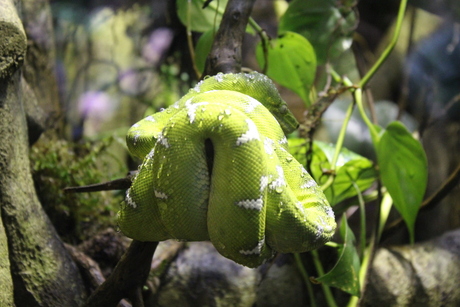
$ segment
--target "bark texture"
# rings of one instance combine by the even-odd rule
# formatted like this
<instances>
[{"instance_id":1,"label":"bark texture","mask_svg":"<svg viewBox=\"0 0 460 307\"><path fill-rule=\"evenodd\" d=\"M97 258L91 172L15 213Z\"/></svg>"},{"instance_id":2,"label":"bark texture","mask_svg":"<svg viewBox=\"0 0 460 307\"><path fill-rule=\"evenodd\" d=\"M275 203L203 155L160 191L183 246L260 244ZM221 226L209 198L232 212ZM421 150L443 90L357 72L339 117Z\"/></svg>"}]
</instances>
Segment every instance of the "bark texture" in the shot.
<instances>
[{"instance_id":1,"label":"bark texture","mask_svg":"<svg viewBox=\"0 0 460 307\"><path fill-rule=\"evenodd\" d=\"M5 143L4 141L12 127L4 126L9 118L8 110L9 106L5 104L6 93L4 87L11 76L22 62L26 47L26 40L22 25L16 13L16 9L11 1L7 0L0 0L0 99L0 138L2 141L0 144L0 208L3 207L6 186L3 182L4 175L3 170L8 167L7 161L8 157L12 153L10 148L5 148ZM14 306L14 297L13 282L11 274L11 267L8 250L8 240L2 218L0 221L0 284L3 288L0 292L0 306Z\"/></svg>"},{"instance_id":2,"label":"bark texture","mask_svg":"<svg viewBox=\"0 0 460 307\"><path fill-rule=\"evenodd\" d=\"M25 34L20 20L17 15L15 6L11 0L0 0L0 79L4 79L12 75L20 66L24 60L26 45Z\"/></svg>"},{"instance_id":3,"label":"bark texture","mask_svg":"<svg viewBox=\"0 0 460 307\"><path fill-rule=\"evenodd\" d=\"M7 239L4 227L1 218L0 221L0 285L2 285L2 289L0 292L0 306L14 306L13 283L10 271L10 264L8 256L8 246Z\"/></svg>"},{"instance_id":4,"label":"bark texture","mask_svg":"<svg viewBox=\"0 0 460 307\"><path fill-rule=\"evenodd\" d=\"M129 298L134 306L143 306L143 302L141 294L142 288L149 274L153 255L159 242L148 242L132 241L130 246L117 265L112 273L102 285L98 287L96 291L89 297L86 307L111 306L116 306L122 298Z\"/></svg>"},{"instance_id":5,"label":"bark texture","mask_svg":"<svg viewBox=\"0 0 460 307\"><path fill-rule=\"evenodd\" d=\"M48 0L22 0L22 18L25 31L27 35L27 53L25 57L25 64L23 70L24 77L32 90L35 94L38 105L51 120L47 125L49 126L58 124L57 120L61 115L61 107L59 99L57 81L55 76L56 74L55 60L56 56L55 43L52 24L52 15ZM42 120L41 124L45 125L46 120ZM60 126L64 122L61 119Z\"/></svg>"},{"instance_id":6,"label":"bark texture","mask_svg":"<svg viewBox=\"0 0 460 307\"><path fill-rule=\"evenodd\" d=\"M229 0L218 31L216 34L212 48L206 60L205 69L203 76L210 75L214 75L219 72L228 73L237 73L241 72L242 58L242 45L245 31L255 0L233 0Z\"/></svg>"},{"instance_id":7,"label":"bark texture","mask_svg":"<svg viewBox=\"0 0 460 307\"><path fill-rule=\"evenodd\" d=\"M0 0L0 177L0 209L2 228L0 225L0 275L2 288L0 306L7 306L13 303L17 306L78 306L83 304L86 295L80 273L61 242L37 198L32 180L28 152L29 143L26 117L23 104L23 87L19 68L25 56L27 43L25 34L14 3L9 0Z\"/></svg>"}]
</instances>

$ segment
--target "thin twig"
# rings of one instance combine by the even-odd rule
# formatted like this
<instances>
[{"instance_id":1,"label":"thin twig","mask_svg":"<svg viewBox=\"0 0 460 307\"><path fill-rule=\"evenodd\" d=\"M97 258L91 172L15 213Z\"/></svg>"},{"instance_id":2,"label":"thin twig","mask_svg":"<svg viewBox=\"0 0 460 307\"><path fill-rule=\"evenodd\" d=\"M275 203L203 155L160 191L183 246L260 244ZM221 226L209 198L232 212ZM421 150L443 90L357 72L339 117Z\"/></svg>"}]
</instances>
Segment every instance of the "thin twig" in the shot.
<instances>
[{"instance_id":1,"label":"thin twig","mask_svg":"<svg viewBox=\"0 0 460 307\"><path fill-rule=\"evenodd\" d=\"M64 193L74 193L93 192L113 190L124 190L128 189L131 185L133 177L139 172L137 171L130 171L126 177L106 182L93 184L89 185L81 186L68 187L64 188Z\"/></svg>"}]
</instances>

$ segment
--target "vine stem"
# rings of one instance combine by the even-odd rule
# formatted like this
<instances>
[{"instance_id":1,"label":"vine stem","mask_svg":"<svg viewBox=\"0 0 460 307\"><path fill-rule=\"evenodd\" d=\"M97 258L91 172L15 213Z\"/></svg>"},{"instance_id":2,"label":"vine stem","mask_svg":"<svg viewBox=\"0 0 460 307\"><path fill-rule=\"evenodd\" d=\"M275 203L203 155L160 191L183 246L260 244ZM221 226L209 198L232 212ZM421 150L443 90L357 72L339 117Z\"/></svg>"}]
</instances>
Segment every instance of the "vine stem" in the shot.
<instances>
[{"instance_id":1,"label":"vine stem","mask_svg":"<svg viewBox=\"0 0 460 307\"><path fill-rule=\"evenodd\" d=\"M361 88L357 88L353 93L353 97L361 116L363 120L367 126L370 132L372 140L375 147L378 143L379 135L378 129L376 124L375 126L368 117L364 109L364 107L362 97L362 90Z\"/></svg>"},{"instance_id":2,"label":"vine stem","mask_svg":"<svg viewBox=\"0 0 460 307\"><path fill-rule=\"evenodd\" d=\"M375 244L374 236L372 236L371 240L368 246L365 248L363 257L358 277L359 278L359 282L361 289L361 296L364 291L364 289L366 285L366 281L368 269L371 262L372 255L374 248L374 242ZM359 301L360 298L356 296L352 296L350 299L349 304L348 302L347 307L354 307L358 305Z\"/></svg>"},{"instance_id":3,"label":"vine stem","mask_svg":"<svg viewBox=\"0 0 460 307\"><path fill-rule=\"evenodd\" d=\"M312 285L307 272L301 260L300 254L298 253L294 253L295 261L298 268L301 274L303 279L306 286L310 301L310 306L313 307L317 307Z\"/></svg>"},{"instance_id":4,"label":"vine stem","mask_svg":"<svg viewBox=\"0 0 460 307\"><path fill-rule=\"evenodd\" d=\"M324 293L325 297L326 300L329 307L337 307L334 297L331 291L330 287L323 283L321 283L322 289ZM315 267L317 271L320 276L323 276L325 273L320 260L319 257L317 250L312 250L311 253Z\"/></svg>"},{"instance_id":5,"label":"vine stem","mask_svg":"<svg viewBox=\"0 0 460 307\"><path fill-rule=\"evenodd\" d=\"M394 32L392 38L390 42L376 62L360 81L357 86L353 93L355 101L359 109L361 117L369 128L374 145L378 144L378 132L376 126L374 126L365 113L362 101L362 90L386 60L394 48L398 40L401 30L404 17L406 10L407 4L407 0L401 0L399 8Z\"/></svg>"},{"instance_id":6,"label":"vine stem","mask_svg":"<svg viewBox=\"0 0 460 307\"><path fill-rule=\"evenodd\" d=\"M359 189L358 185L354 182L353 181L353 186L355 189L357 193L359 205L360 215L360 245L359 254L361 259L363 258L365 246L366 246L366 218L365 203L361 192Z\"/></svg>"},{"instance_id":7,"label":"vine stem","mask_svg":"<svg viewBox=\"0 0 460 307\"><path fill-rule=\"evenodd\" d=\"M365 86L388 57L391 52L394 48L398 40L402 25L407 5L407 0L401 0L396 22L395 29L394 33L390 42L377 61L365 75L358 84L359 88L364 88Z\"/></svg>"},{"instance_id":8,"label":"vine stem","mask_svg":"<svg viewBox=\"0 0 460 307\"><path fill-rule=\"evenodd\" d=\"M353 185L356 190L358 194L359 205L360 213L360 252L361 264L358 277L361 295L364 291L366 278L374 245L375 239L374 241L375 236L372 236L370 244L366 247L366 231L365 208L365 203L362 194L359 190L358 186L354 182ZM357 296L352 296L349 301L347 307L353 307L357 306L360 298Z\"/></svg>"},{"instance_id":9,"label":"vine stem","mask_svg":"<svg viewBox=\"0 0 460 307\"><path fill-rule=\"evenodd\" d=\"M332 184L335 178L335 171L337 167L337 163L340 152L342 148L348 125L349 122L351 118L354 107L354 103L351 103L347 110L345 118L343 123L337 140L336 143L334 155L331 163L330 170L332 171L332 175L328 177L328 180L320 187L323 191L330 187Z\"/></svg>"},{"instance_id":10,"label":"vine stem","mask_svg":"<svg viewBox=\"0 0 460 307\"><path fill-rule=\"evenodd\" d=\"M193 44L191 26L191 13L192 9L191 5L192 5L191 1L188 1L187 6L187 23L186 28L187 38L187 42L190 54L193 69L195 73L197 78L200 78L200 72L198 68L197 67L195 57L195 50Z\"/></svg>"}]
</instances>

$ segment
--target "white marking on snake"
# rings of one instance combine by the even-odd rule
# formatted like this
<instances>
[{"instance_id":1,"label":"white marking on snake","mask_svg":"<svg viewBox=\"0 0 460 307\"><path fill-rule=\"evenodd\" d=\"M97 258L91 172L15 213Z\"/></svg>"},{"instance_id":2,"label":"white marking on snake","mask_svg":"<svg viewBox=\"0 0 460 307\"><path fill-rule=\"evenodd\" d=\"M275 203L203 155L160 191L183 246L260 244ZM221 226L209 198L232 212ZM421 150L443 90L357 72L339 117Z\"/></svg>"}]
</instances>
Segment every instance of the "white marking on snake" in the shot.
<instances>
[{"instance_id":1,"label":"white marking on snake","mask_svg":"<svg viewBox=\"0 0 460 307\"><path fill-rule=\"evenodd\" d=\"M218 82L222 82L223 80L223 76L225 76L221 73L218 73L218 74L214 76L214 79Z\"/></svg>"},{"instance_id":2,"label":"white marking on snake","mask_svg":"<svg viewBox=\"0 0 460 307\"><path fill-rule=\"evenodd\" d=\"M247 103L247 104L244 110L245 110L246 113L250 113L254 111L256 107L257 107L262 104L257 100L253 98L248 96Z\"/></svg>"},{"instance_id":3,"label":"white marking on snake","mask_svg":"<svg viewBox=\"0 0 460 307\"><path fill-rule=\"evenodd\" d=\"M156 190L154 190L155 197L161 199L166 199L169 197L166 194L160 191Z\"/></svg>"},{"instance_id":4,"label":"white marking on snake","mask_svg":"<svg viewBox=\"0 0 460 307\"><path fill-rule=\"evenodd\" d=\"M145 120L151 122L156 122L155 118L151 115L147 117L146 116Z\"/></svg>"},{"instance_id":5,"label":"white marking on snake","mask_svg":"<svg viewBox=\"0 0 460 307\"><path fill-rule=\"evenodd\" d=\"M136 146L139 138L140 138L141 134L139 131L133 131L134 134L133 139L133 145Z\"/></svg>"},{"instance_id":6,"label":"white marking on snake","mask_svg":"<svg viewBox=\"0 0 460 307\"><path fill-rule=\"evenodd\" d=\"M239 201L235 203L237 206L242 207L246 209L251 209L259 211L261 211L263 207L263 200L261 196L259 199L250 199Z\"/></svg>"},{"instance_id":7,"label":"white marking on snake","mask_svg":"<svg viewBox=\"0 0 460 307\"><path fill-rule=\"evenodd\" d=\"M157 138L157 142L158 142L164 146L164 147L169 148L170 146L170 145L167 139L163 134L161 131L159 134L158 132Z\"/></svg>"},{"instance_id":8,"label":"white marking on snake","mask_svg":"<svg viewBox=\"0 0 460 307\"><path fill-rule=\"evenodd\" d=\"M126 201L128 205L135 209L137 206L137 205L133 200L130 195L131 188L129 188L126 192Z\"/></svg>"},{"instance_id":9,"label":"white marking on snake","mask_svg":"<svg viewBox=\"0 0 460 307\"><path fill-rule=\"evenodd\" d=\"M254 75L248 73L244 73L244 75L243 76L247 79L254 79Z\"/></svg>"},{"instance_id":10,"label":"white marking on snake","mask_svg":"<svg viewBox=\"0 0 460 307\"><path fill-rule=\"evenodd\" d=\"M204 81L203 80L199 82L198 82L193 89L194 91L198 93L200 92L200 88Z\"/></svg>"},{"instance_id":11,"label":"white marking on snake","mask_svg":"<svg viewBox=\"0 0 460 307\"><path fill-rule=\"evenodd\" d=\"M204 105L208 105L208 102L203 102L192 104L191 102L192 98L188 100L187 100L185 104L185 106L187 110L187 116L188 114L190 124L192 124L195 120L196 116L196 112L197 108Z\"/></svg>"},{"instance_id":12,"label":"white marking on snake","mask_svg":"<svg viewBox=\"0 0 460 307\"><path fill-rule=\"evenodd\" d=\"M269 180L269 176L267 176L263 175L262 177L261 175L260 182L260 192L261 192L266 189L267 185L268 187Z\"/></svg>"},{"instance_id":13,"label":"white marking on snake","mask_svg":"<svg viewBox=\"0 0 460 307\"><path fill-rule=\"evenodd\" d=\"M324 232L324 228L320 225L317 225L316 238L316 240L319 239Z\"/></svg>"},{"instance_id":14,"label":"white marking on snake","mask_svg":"<svg viewBox=\"0 0 460 307\"><path fill-rule=\"evenodd\" d=\"M321 227L324 232L324 230L330 232L332 230L332 226L327 223L323 218L324 217L320 216L318 217L320 221L321 222L316 224L320 225L318 224L322 223L320 224L324 225Z\"/></svg>"},{"instance_id":15,"label":"white marking on snake","mask_svg":"<svg viewBox=\"0 0 460 307\"><path fill-rule=\"evenodd\" d=\"M269 138L265 138L264 141L264 147L265 151L268 155L272 155L274 151L274 142L273 140Z\"/></svg>"},{"instance_id":16,"label":"white marking on snake","mask_svg":"<svg viewBox=\"0 0 460 307\"><path fill-rule=\"evenodd\" d=\"M144 159L145 163L144 161L144 165L146 162L151 160L154 156L154 154L155 150L153 148Z\"/></svg>"},{"instance_id":17,"label":"white marking on snake","mask_svg":"<svg viewBox=\"0 0 460 307\"><path fill-rule=\"evenodd\" d=\"M280 146L281 147L278 147L281 151L288 152L284 147Z\"/></svg>"},{"instance_id":18,"label":"white marking on snake","mask_svg":"<svg viewBox=\"0 0 460 307\"><path fill-rule=\"evenodd\" d=\"M280 145L284 145L288 143L288 141L286 137L284 136L283 138L279 140L279 143Z\"/></svg>"},{"instance_id":19,"label":"white marking on snake","mask_svg":"<svg viewBox=\"0 0 460 307\"><path fill-rule=\"evenodd\" d=\"M131 128L136 128L140 126L140 124L138 123L136 123L132 125Z\"/></svg>"},{"instance_id":20,"label":"white marking on snake","mask_svg":"<svg viewBox=\"0 0 460 307\"><path fill-rule=\"evenodd\" d=\"M259 131L258 133L257 127L254 122L250 119L245 120L248 126L248 130L239 137L238 138L235 145L239 146L248 142L252 140L260 140Z\"/></svg>"},{"instance_id":21,"label":"white marking on snake","mask_svg":"<svg viewBox=\"0 0 460 307\"><path fill-rule=\"evenodd\" d=\"M263 239L259 241L257 245L251 250L239 250L240 254L247 255L255 255L253 254L259 255L261 252L263 246L265 242L265 238L263 238Z\"/></svg>"},{"instance_id":22,"label":"white marking on snake","mask_svg":"<svg viewBox=\"0 0 460 307\"><path fill-rule=\"evenodd\" d=\"M316 186L317 185L315 181L312 179L309 180L300 186L300 188L305 189L311 188Z\"/></svg>"},{"instance_id":23,"label":"white marking on snake","mask_svg":"<svg viewBox=\"0 0 460 307\"><path fill-rule=\"evenodd\" d=\"M335 215L331 207L329 206L327 206L326 211L327 212L327 216L333 219L335 218Z\"/></svg>"},{"instance_id":24,"label":"white marking on snake","mask_svg":"<svg viewBox=\"0 0 460 307\"><path fill-rule=\"evenodd\" d=\"M278 173L278 178L270 183L269 187L272 189L276 190L277 188L281 188L286 186L286 183L284 175L284 171L282 167L278 165L277 167L276 165L276 169Z\"/></svg>"},{"instance_id":25,"label":"white marking on snake","mask_svg":"<svg viewBox=\"0 0 460 307\"><path fill-rule=\"evenodd\" d=\"M301 202L296 202L296 205L298 209L299 209L303 216L304 218L305 216L305 211L303 206Z\"/></svg>"}]
</instances>

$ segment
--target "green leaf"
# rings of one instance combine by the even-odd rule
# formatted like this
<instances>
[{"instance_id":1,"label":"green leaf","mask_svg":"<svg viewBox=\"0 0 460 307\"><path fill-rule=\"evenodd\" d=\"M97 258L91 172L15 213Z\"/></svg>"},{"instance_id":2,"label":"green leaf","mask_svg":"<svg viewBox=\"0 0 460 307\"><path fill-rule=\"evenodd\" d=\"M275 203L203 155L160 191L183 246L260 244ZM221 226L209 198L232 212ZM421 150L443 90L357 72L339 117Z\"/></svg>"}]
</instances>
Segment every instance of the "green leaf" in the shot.
<instances>
[{"instance_id":1,"label":"green leaf","mask_svg":"<svg viewBox=\"0 0 460 307\"><path fill-rule=\"evenodd\" d=\"M326 197L332 198L333 204L336 204L344 200L357 195L356 189L352 183L354 182L361 193L370 188L376 179L376 173L373 167L372 162L364 158L350 161L343 165L337 172L333 185L325 191Z\"/></svg>"},{"instance_id":2,"label":"green leaf","mask_svg":"<svg viewBox=\"0 0 460 307\"><path fill-rule=\"evenodd\" d=\"M336 177L332 185L323 192L332 206L344 200L357 195L357 191L353 184L354 181L360 192L362 192L369 188L376 180L377 176L371 161L343 147L337 161ZM313 146L313 152L312 161L310 166L313 178L321 185L327 181L328 177L325 173L330 169L335 150L335 146L318 141L314 141ZM302 164L306 165L306 151L305 140L301 139L288 139L291 154Z\"/></svg>"},{"instance_id":3,"label":"green leaf","mask_svg":"<svg viewBox=\"0 0 460 307\"><path fill-rule=\"evenodd\" d=\"M401 215L405 222L408 228L412 243L414 239L414 226L417 214L424 196L426 188L428 175L427 170L427 159L423 147L410 133L401 122L396 121L389 124L382 134L376 148L382 183L386 186L393 200L395 207Z\"/></svg>"},{"instance_id":4,"label":"green leaf","mask_svg":"<svg viewBox=\"0 0 460 307\"><path fill-rule=\"evenodd\" d=\"M324 64L329 59L337 57L350 47L352 42L352 36L357 22L357 18L355 12L352 8L353 4L348 1L349 5L344 5L344 1L326 0L294 0L290 4L287 10L280 20L279 29L280 34L286 31L291 31L299 33L308 39L314 47L317 56L318 64Z\"/></svg>"},{"instance_id":5,"label":"green leaf","mask_svg":"<svg viewBox=\"0 0 460 307\"><path fill-rule=\"evenodd\" d=\"M215 31L214 29L210 29L201 35L197 43L195 50L195 57L196 65L201 74L202 73L203 73L205 66L206 59L208 55L211 50L214 39Z\"/></svg>"},{"instance_id":6,"label":"green leaf","mask_svg":"<svg viewBox=\"0 0 460 307\"><path fill-rule=\"evenodd\" d=\"M320 277L316 278L316 280L330 286L338 288L345 292L355 296L360 296L359 272L360 268L360 262L358 254L354 245L355 237L351 229L349 227L345 215L343 215L340 228L340 233L345 243L339 248L339 258L335 266L326 274Z\"/></svg>"},{"instance_id":7,"label":"green leaf","mask_svg":"<svg viewBox=\"0 0 460 307\"><path fill-rule=\"evenodd\" d=\"M299 34L292 32L286 32L268 44L267 48L268 56L267 54L268 63L265 62L263 43L259 43L256 50L256 57L260 66L264 68L267 63L267 75L281 85L292 90L300 96L308 106L310 103L309 93L314 81L316 72L316 55L309 41Z\"/></svg>"},{"instance_id":8,"label":"green leaf","mask_svg":"<svg viewBox=\"0 0 460 307\"><path fill-rule=\"evenodd\" d=\"M189 5L189 0L177 0L176 4L177 6L177 13L180 20L186 27L189 19L190 23L190 27L192 31L201 32L205 32L211 29L217 29L221 21L223 13L227 4L228 0L212 1L204 10L202 7L206 0L191 0Z\"/></svg>"}]
</instances>

